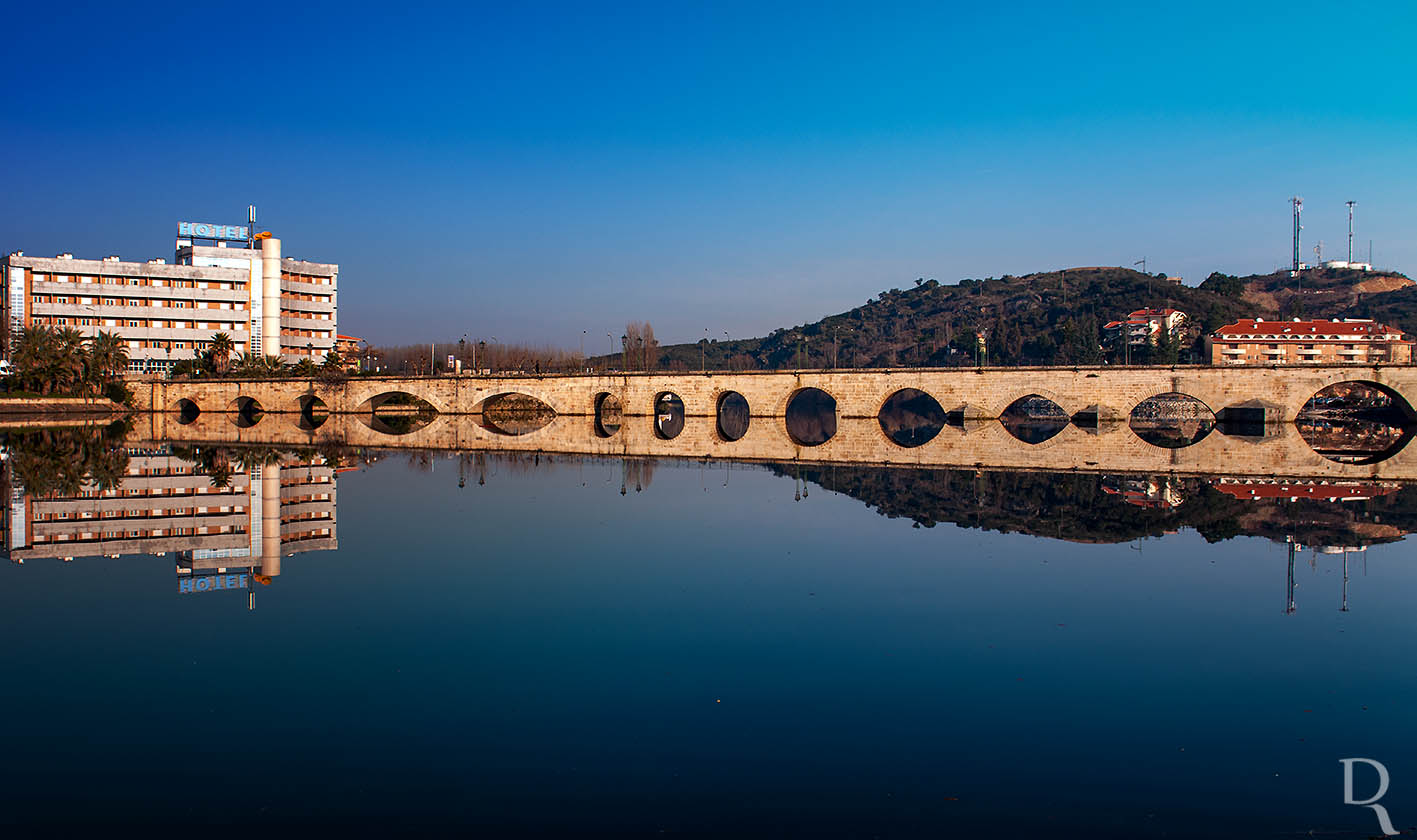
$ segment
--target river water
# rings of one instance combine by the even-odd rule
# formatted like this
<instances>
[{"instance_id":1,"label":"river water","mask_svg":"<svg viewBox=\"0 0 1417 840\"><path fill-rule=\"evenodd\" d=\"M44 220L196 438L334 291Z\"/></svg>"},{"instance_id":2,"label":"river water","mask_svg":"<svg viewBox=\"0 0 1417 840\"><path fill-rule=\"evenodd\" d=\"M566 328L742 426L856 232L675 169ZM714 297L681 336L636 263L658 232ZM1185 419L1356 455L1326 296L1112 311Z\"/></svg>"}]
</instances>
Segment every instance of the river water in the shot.
<instances>
[{"instance_id":1,"label":"river water","mask_svg":"<svg viewBox=\"0 0 1417 840\"><path fill-rule=\"evenodd\" d=\"M155 833L302 833L336 825L353 834L476 832L483 836L1130 837L1355 836L1380 833L1373 810L1344 804L1341 758L1372 757L1391 773L1384 804L1399 828L1417 823L1417 735L1413 726L1416 570L1405 535L1417 520L1417 488L1383 483L1334 489L1198 478L901 469L427 452L274 452L54 435L13 439L5 469L7 563L0 568L3 692L0 822L27 831L142 826ZM1356 768L1357 797L1374 793L1376 773Z\"/></svg>"}]
</instances>

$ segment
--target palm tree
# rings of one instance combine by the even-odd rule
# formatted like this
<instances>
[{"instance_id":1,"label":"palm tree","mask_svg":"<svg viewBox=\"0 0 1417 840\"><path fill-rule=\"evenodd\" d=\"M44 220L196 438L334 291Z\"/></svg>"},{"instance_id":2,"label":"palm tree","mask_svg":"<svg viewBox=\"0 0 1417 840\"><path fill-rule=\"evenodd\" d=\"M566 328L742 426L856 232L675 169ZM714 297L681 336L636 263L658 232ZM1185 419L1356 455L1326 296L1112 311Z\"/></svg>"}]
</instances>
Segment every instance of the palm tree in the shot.
<instances>
[{"instance_id":1,"label":"palm tree","mask_svg":"<svg viewBox=\"0 0 1417 840\"><path fill-rule=\"evenodd\" d=\"M84 348L85 338L79 330L66 326L55 334L56 343L53 375L56 387L71 393L79 387L93 380L88 376L89 362Z\"/></svg>"},{"instance_id":2,"label":"palm tree","mask_svg":"<svg viewBox=\"0 0 1417 840\"><path fill-rule=\"evenodd\" d=\"M223 374L229 372L231 365L231 358L235 348L235 343L229 335L223 332L218 332L212 336L209 348L216 373Z\"/></svg>"},{"instance_id":3,"label":"palm tree","mask_svg":"<svg viewBox=\"0 0 1417 840\"><path fill-rule=\"evenodd\" d=\"M128 363L128 351L126 342L118 334L100 331L89 343L88 352L91 368L97 375L100 384L105 385L126 370Z\"/></svg>"}]
</instances>

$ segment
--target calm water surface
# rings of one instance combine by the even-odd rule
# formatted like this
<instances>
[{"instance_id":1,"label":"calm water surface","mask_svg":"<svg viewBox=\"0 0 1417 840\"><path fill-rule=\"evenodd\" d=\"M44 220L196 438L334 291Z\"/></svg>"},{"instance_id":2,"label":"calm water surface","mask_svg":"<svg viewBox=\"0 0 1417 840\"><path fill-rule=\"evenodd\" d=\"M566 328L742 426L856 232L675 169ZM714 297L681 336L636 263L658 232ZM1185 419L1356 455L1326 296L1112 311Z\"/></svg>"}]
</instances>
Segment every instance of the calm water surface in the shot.
<instances>
[{"instance_id":1,"label":"calm water surface","mask_svg":"<svg viewBox=\"0 0 1417 840\"><path fill-rule=\"evenodd\" d=\"M1348 612L1341 612L1343 555L1298 550L1291 612L1285 528L1299 534L1319 515L1299 504L1268 515L1268 532L1211 543L1190 526L1161 523L1147 540L1114 529L1088 537L1054 491L1073 476L1010 485L1008 476L954 477L991 484L975 501L977 528L897 509L918 493L959 500L935 477L738 466L588 460L459 462L446 456L392 456L337 476L338 549L290 554L269 586L182 595L174 555L33 559L0 567L0 627L5 633L0 822L58 831L129 823L167 833L306 830L337 824L358 834L476 828L483 834L568 836L1119 837L1369 836L1379 831L1371 811L1343 804L1340 757L1377 757L1393 774L1385 804L1399 827L1417 823L1417 739L1413 715L1417 574L1407 541L1377 542L1349 555ZM1112 493L1094 496L1103 521L1159 516Z\"/></svg>"}]
</instances>

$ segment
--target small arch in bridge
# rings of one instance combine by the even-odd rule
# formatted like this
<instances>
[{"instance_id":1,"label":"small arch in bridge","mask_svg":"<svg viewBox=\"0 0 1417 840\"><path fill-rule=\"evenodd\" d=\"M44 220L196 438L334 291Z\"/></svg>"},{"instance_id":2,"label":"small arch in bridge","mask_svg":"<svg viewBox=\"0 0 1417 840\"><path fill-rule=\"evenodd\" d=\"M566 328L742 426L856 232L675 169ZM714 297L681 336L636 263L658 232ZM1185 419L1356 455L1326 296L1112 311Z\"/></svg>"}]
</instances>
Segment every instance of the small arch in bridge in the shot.
<instances>
[{"instance_id":1,"label":"small arch in bridge","mask_svg":"<svg viewBox=\"0 0 1417 840\"><path fill-rule=\"evenodd\" d=\"M375 413L402 414L414 411L431 412L435 415L439 413L438 409L429 401L411 393L402 391L389 391L371 396L356 408L357 414Z\"/></svg>"},{"instance_id":2,"label":"small arch in bridge","mask_svg":"<svg viewBox=\"0 0 1417 840\"><path fill-rule=\"evenodd\" d=\"M804 387L795 392L788 401L785 412L785 424L788 435L795 444L803 446L817 446L825 443L835 435L837 430L837 400L828 393L818 388Z\"/></svg>"},{"instance_id":3,"label":"small arch in bridge","mask_svg":"<svg viewBox=\"0 0 1417 840\"><path fill-rule=\"evenodd\" d=\"M902 447L911 448L923 445L934 439L947 423L947 415L938 401L926 392L912 388L905 388L895 392L886 399L878 413L878 421L885 435L894 443Z\"/></svg>"},{"instance_id":4,"label":"small arch in bridge","mask_svg":"<svg viewBox=\"0 0 1417 840\"><path fill-rule=\"evenodd\" d=\"M594 402L594 431L597 437L608 438L619 432L623 422L623 407L619 398L613 394L606 392L602 392L596 395Z\"/></svg>"},{"instance_id":5,"label":"small arch in bridge","mask_svg":"<svg viewBox=\"0 0 1417 840\"><path fill-rule=\"evenodd\" d=\"M200 407L193 401L186 398L181 398L177 403L176 408L178 416L177 421L179 424L188 425L196 421L201 413Z\"/></svg>"},{"instance_id":6,"label":"small arch in bridge","mask_svg":"<svg viewBox=\"0 0 1417 840\"><path fill-rule=\"evenodd\" d=\"M748 430L751 418L749 405L745 397L736 391L727 391L719 396L716 409L716 429L721 439L727 442L735 442L745 436Z\"/></svg>"},{"instance_id":7,"label":"small arch in bridge","mask_svg":"<svg viewBox=\"0 0 1417 840\"><path fill-rule=\"evenodd\" d=\"M1126 415L1114 408L1100 404L1095 403L1085 407L1074 414L1071 419L1071 423L1087 433L1097 435L1112 431L1123 425L1127 419Z\"/></svg>"},{"instance_id":8,"label":"small arch in bridge","mask_svg":"<svg viewBox=\"0 0 1417 840\"><path fill-rule=\"evenodd\" d=\"M992 418L983 408L968 403L964 403L946 412L947 424L958 427L966 434L986 426Z\"/></svg>"},{"instance_id":9,"label":"small arch in bridge","mask_svg":"<svg viewBox=\"0 0 1417 840\"><path fill-rule=\"evenodd\" d=\"M1162 448L1177 449L1193 445L1208 436L1216 426L1216 415L1204 402L1192 396L1177 392L1168 392L1147 398L1134 407L1129 418L1129 427L1143 441Z\"/></svg>"},{"instance_id":10,"label":"small arch in bridge","mask_svg":"<svg viewBox=\"0 0 1417 840\"><path fill-rule=\"evenodd\" d=\"M326 422L330 412L327 404L320 398L312 394L301 395L298 401L300 411L297 426L303 431L312 431L318 428Z\"/></svg>"},{"instance_id":11,"label":"small arch in bridge","mask_svg":"<svg viewBox=\"0 0 1417 840\"><path fill-rule=\"evenodd\" d=\"M1020 441L1034 445L1042 443L1056 436L1066 428L1070 421L1069 415L1055 402L1038 394L1029 394L1014 401L1000 413L1000 422L1010 434Z\"/></svg>"},{"instance_id":12,"label":"small arch in bridge","mask_svg":"<svg viewBox=\"0 0 1417 840\"><path fill-rule=\"evenodd\" d=\"M510 392L491 396L482 401L477 416L482 427L501 435L516 436L528 434L542 429L555 419L556 412L539 399L522 393Z\"/></svg>"},{"instance_id":13,"label":"small arch in bridge","mask_svg":"<svg viewBox=\"0 0 1417 840\"><path fill-rule=\"evenodd\" d=\"M438 411L430 402L407 392L392 391L373 396L359 406L357 414L361 422L378 432L393 435L405 435L426 427L438 417Z\"/></svg>"},{"instance_id":14,"label":"small arch in bridge","mask_svg":"<svg viewBox=\"0 0 1417 840\"><path fill-rule=\"evenodd\" d=\"M234 422L238 428L248 428L257 424L265 413L263 408L257 400L248 396L239 396L228 405L227 411L235 415Z\"/></svg>"},{"instance_id":15,"label":"small arch in bridge","mask_svg":"<svg viewBox=\"0 0 1417 840\"><path fill-rule=\"evenodd\" d=\"M1298 432L1314 451L1331 461L1350 464L1374 464L1389 459L1404 449L1417 429L1411 406L1399 393L1378 383L1356 380L1332 384L1315 393L1305 404L1295 421Z\"/></svg>"},{"instance_id":16,"label":"small arch in bridge","mask_svg":"<svg viewBox=\"0 0 1417 840\"><path fill-rule=\"evenodd\" d=\"M685 423L685 410L683 400L677 395L670 392L662 392L655 397L653 409L654 413L654 431L660 439L669 440L678 436L683 430Z\"/></svg>"}]
</instances>

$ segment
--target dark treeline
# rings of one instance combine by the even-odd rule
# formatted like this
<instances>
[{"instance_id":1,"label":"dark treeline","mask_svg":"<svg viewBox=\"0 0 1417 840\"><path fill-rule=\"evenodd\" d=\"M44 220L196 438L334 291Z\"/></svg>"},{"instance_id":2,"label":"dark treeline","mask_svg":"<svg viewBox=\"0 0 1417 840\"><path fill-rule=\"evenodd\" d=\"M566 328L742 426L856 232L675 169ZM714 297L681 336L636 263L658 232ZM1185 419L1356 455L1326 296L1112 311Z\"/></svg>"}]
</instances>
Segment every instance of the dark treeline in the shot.
<instances>
[{"instance_id":1,"label":"dark treeline","mask_svg":"<svg viewBox=\"0 0 1417 840\"><path fill-rule=\"evenodd\" d=\"M1203 478L1159 479L1172 481L1182 501L1174 507L1145 507L1127 503L1119 490L1130 477L1093 474L868 467L810 467L783 464L770 466L771 471L859 499L883 516L908 518L921 528L944 523L1005 533L1020 533L1078 542L1116 543L1157 536L1188 526L1212 543L1240 536L1257 536L1280 541L1290 535L1307 545L1360 545L1397 541L1417 527L1417 487L1405 487L1395 493L1364 501L1337 503L1313 500L1243 500L1218 491Z\"/></svg>"}]
</instances>

